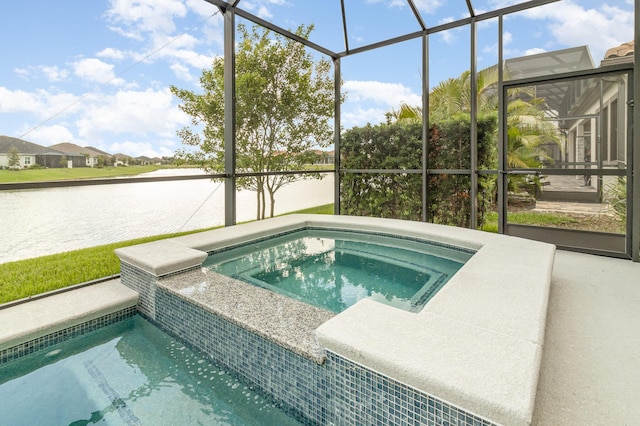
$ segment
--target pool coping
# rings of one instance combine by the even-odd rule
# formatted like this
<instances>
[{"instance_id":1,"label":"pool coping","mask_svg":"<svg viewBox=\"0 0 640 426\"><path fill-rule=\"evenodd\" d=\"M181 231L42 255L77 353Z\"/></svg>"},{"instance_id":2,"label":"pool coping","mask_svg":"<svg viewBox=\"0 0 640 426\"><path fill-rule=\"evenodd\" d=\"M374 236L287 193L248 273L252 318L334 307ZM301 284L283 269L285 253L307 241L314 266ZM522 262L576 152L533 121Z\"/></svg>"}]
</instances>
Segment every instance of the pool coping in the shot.
<instances>
[{"instance_id":1,"label":"pool coping","mask_svg":"<svg viewBox=\"0 0 640 426\"><path fill-rule=\"evenodd\" d=\"M138 293L121 284L117 278L112 280L76 288L72 291L62 292L0 309L0 352L18 346L27 342L35 340L116 312L135 307L138 301Z\"/></svg>"},{"instance_id":2,"label":"pool coping","mask_svg":"<svg viewBox=\"0 0 640 426\"><path fill-rule=\"evenodd\" d=\"M514 237L426 223L363 217L316 215L291 215L115 250L122 261L156 276L199 267L208 252L272 234L308 227L372 231L424 239L478 251L419 313L411 313L369 300L363 300L320 325L315 332L317 341L327 350L496 423L526 425L531 423L540 366L555 246Z\"/></svg>"}]
</instances>

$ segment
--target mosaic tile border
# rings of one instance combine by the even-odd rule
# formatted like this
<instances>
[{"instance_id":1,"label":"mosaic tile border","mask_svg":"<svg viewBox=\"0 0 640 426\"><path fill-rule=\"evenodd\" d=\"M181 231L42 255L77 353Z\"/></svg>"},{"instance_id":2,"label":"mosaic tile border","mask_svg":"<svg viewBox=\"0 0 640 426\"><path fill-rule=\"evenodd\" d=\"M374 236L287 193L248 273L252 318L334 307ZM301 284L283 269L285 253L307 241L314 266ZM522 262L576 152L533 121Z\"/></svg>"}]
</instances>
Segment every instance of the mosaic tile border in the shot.
<instances>
[{"instance_id":1,"label":"mosaic tile border","mask_svg":"<svg viewBox=\"0 0 640 426\"><path fill-rule=\"evenodd\" d=\"M133 316L137 314L137 308L134 306L93 319L38 338L33 339L13 347L0 351L0 364L6 363L65 341L113 324Z\"/></svg>"},{"instance_id":2,"label":"mosaic tile border","mask_svg":"<svg viewBox=\"0 0 640 426\"><path fill-rule=\"evenodd\" d=\"M343 405L337 410L338 416L335 424L402 425L421 425L434 426L438 425L457 426L494 426L492 422L467 412L455 406L360 365L327 350L327 358L332 370L331 385L338 394L336 399Z\"/></svg>"},{"instance_id":3,"label":"mosaic tile border","mask_svg":"<svg viewBox=\"0 0 640 426\"><path fill-rule=\"evenodd\" d=\"M284 411L305 423L314 424L310 419L318 416L312 414L318 410L324 410L328 403L323 396L308 391L308 387L316 387L324 378L322 366L280 346L258 336L199 307L160 289L156 289L156 318L152 322L162 329L178 338L191 347L205 354L247 383L258 387L273 398L276 404Z\"/></svg>"},{"instance_id":4,"label":"mosaic tile border","mask_svg":"<svg viewBox=\"0 0 640 426\"><path fill-rule=\"evenodd\" d=\"M138 309L139 313L192 348L201 352L250 385L258 387L273 398L274 403L286 412L306 424L333 425L358 425L363 424L409 426L421 425L474 426L494 426L491 422L432 396L366 368L334 353L328 352L326 361L320 365L255 334L206 310L156 286L159 278L122 262L122 282L140 293Z\"/></svg>"},{"instance_id":5,"label":"mosaic tile border","mask_svg":"<svg viewBox=\"0 0 640 426\"><path fill-rule=\"evenodd\" d=\"M491 422L388 377L380 374L331 352L327 352L327 360L321 365L306 359L270 341L256 335L203 309L161 289L155 289L156 317L154 323L195 349L201 351L245 381L271 395L280 408L307 424L374 425L406 425L493 426Z\"/></svg>"}]
</instances>

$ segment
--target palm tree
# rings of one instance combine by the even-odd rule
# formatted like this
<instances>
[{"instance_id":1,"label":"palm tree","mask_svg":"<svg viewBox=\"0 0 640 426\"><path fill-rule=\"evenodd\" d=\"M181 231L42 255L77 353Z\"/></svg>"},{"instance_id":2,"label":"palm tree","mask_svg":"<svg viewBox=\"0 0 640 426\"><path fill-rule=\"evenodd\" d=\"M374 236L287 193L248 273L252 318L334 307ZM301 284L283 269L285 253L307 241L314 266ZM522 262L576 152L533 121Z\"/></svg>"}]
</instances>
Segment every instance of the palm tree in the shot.
<instances>
[{"instance_id":1,"label":"palm tree","mask_svg":"<svg viewBox=\"0 0 640 426\"><path fill-rule=\"evenodd\" d=\"M507 110L507 163L509 167L528 168L537 168L550 159L542 146L551 143L560 143L556 129L546 118L544 100L535 97L535 92L530 88L510 89ZM450 78L439 83L430 93L429 103L430 121L435 123L448 120L458 114L471 114L471 71L465 71L457 78ZM496 114L498 107L498 67L494 66L477 72L477 109L479 114ZM387 121L422 121L422 108L402 103L398 111L393 110L387 114Z\"/></svg>"}]
</instances>

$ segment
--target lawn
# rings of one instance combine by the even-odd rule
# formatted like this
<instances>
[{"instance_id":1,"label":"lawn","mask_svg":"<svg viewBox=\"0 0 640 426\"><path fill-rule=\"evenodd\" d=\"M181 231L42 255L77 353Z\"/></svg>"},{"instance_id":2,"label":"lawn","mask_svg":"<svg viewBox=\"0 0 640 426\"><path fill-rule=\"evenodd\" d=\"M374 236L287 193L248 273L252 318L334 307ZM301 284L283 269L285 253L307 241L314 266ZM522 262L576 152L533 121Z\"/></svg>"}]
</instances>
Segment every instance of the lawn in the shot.
<instances>
[{"instance_id":1,"label":"lawn","mask_svg":"<svg viewBox=\"0 0 640 426\"><path fill-rule=\"evenodd\" d=\"M4 170L0 170L0 183L36 182L45 181L75 180L130 176L155 171L161 168L177 168L175 166L144 165L146 166L112 167L93 168L89 167L75 168L50 168L44 169Z\"/></svg>"},{"instance_id":2,"label":"lawn","mask_svg":"<svg viewBox=\"0 0 640 426\"><path fill-rule=\"evenodd\" d=\"M594 215L576 214L557 212L516 211L508 213L508 221L512 224L516 224L567 229L579 230L596 232L625 233L625 223L616 216L603 214ZM495 212L489 212L485 218L483 225L480 229L490 232L498 232L498 214Z\"/></svg>"},{"instance_id":3,"label":"lawn","mask_svg":"<svg viewBox=\"0 0 640 426\"><path fill-rule=\"evenodd\" d=\"M167 169L184 168L173 165L160 166L158 165L147 165L143 166L98 167L66 168L31 169L15 170L0 170L0 183L44 182L49 181L76 180L131 176L155 171L159 169ZM308 165L305 170L316 171L329 171L333 170L333 165ZM185 166L195 170L196 166Z\"/></svg>"}]
</instances>

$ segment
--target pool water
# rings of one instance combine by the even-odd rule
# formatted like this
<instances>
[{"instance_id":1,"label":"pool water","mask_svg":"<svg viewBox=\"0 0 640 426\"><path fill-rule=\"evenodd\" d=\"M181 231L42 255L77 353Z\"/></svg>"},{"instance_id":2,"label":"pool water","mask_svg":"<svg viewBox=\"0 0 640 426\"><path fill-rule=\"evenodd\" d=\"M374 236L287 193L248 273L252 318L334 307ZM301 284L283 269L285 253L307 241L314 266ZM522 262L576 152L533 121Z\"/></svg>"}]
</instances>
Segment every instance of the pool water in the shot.
<instances>
[{"instance_id":1,"label":"pool water","mask_svg":"<svg viewBox=\"0 0 640 426\"><path fill-rule=\"evenodd\" d=\"M289 425L301 424L273 405L265 395L238 380L213 364L204 356L192 351L139 316L135 317L0 366L0 425L79 425L98 424L121 425L262 425L266 424Z\"/></svg>"},{"instance_id":2,"label":"pool water","mask_svg":"<svg viewBox=\"0 0 640 426\"><path fill-rule=\"evenodd\" d=\"M203 265L214 271L273 291L330 311L339 313L366 297L409 311L418 312L473 254L469 251L422 241L368 233L319 229L305 229L257 242L249 243L211 253Z\"/></svg>"}]
</instances>

